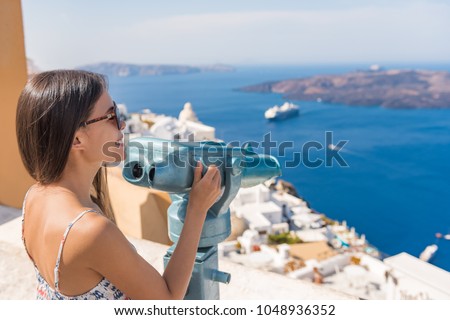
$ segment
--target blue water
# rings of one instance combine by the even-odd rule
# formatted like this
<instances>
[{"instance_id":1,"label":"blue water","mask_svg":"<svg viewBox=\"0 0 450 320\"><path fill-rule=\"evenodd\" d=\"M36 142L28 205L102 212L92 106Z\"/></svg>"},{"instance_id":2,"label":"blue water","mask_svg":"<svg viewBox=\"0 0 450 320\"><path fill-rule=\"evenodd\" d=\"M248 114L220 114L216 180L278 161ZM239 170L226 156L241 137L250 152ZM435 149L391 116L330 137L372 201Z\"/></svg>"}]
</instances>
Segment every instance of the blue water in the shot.
<instances>
[{"instance_id":1,"label":"blue water","mask_svg":"<svg viewBox=\"0 0 450 320\"><path fill-rule=\"evenodd\" d=\"M236 72L146 77L110 78L110 93L118 103L125 103L130 111L137 111L148 107L154 112L177 117L185 102L190 101L201 121L216 128L216 136L226 141L253 141L261 143L268 132L275 142L293 142L283 155L277 149L265 150L277 156L283 167L283 179L290 181L314 209L340 221L344 220L358 232L366 235L369 242L389 256L404 251L417 257L428 244L436 243L440 246L437 255L429 262L450 271L450 241L435 239L435 232L450 233L450 110L394 110L377 107L354 107L313 102L297 102L301 108L301 117L273 123L267 122L263 116L264 111L275 104L283 104L283 97L277 94L246 93L233 90L242 86L268 81L322 74L340 73L366 67L354 66L238 67ZM332 166L309 167L302 163L292 168L285 168L308 141L316 141L325 146L325 134L328 130L332 132L335 146L340 140L349 140L339 154L349 166L343 168L334 159ZM398 66L391 67L436 69L450 71L450 65ZM325 150L313 150L309 155L310 160L326 160Z\"/></svg>"}]
</instances>

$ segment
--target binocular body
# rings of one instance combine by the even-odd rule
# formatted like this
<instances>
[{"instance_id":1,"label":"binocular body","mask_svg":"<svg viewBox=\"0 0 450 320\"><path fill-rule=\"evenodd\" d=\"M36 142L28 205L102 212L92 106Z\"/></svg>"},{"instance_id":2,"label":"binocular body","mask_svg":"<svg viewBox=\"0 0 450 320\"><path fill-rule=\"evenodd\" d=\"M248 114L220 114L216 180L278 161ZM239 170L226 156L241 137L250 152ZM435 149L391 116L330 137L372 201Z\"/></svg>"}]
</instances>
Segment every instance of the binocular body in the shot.
<instances>
[{"instance_id":1,"label":"binocular body","mask_svg":"<svg viewBox=\"0 0 450 320\"><path fill-rule=\"evenodd\" d=\"M157 189L168 192L173 202L168 211L169 219L169 237L176 244L185 219L186 209L189 198L189 192L193 182L194 170L198 161L202 162L204 173L209 165L214 165L218 168L221 175L222 191L220 197L208 212L202 233L199 247L207 247L218 243L226 239L231 232L229 205L241 187L251 187L281 174L280 166L276 158L269 155L259 155L248 148L230 147L222 143L208 141L204 142L179 142L147 137L141 137L130 141L127 147L127 156L124 164L123 175L128 182L139 186Z\"/></svg>"},{"instance_id":2,"label":"binocular body","mask_svg":"<svg viewBox=\"0 0 450 320\"><path fill-rule=\"evenodd\" d=\"M126 158L123 170L123 177L129 182L135 185L161 190L169 193L172 201L168 211L169 237L176 245L185 221L187 205L189 200L189 192L193 182L195 168L199 160L203 164L203 175L211 164L218 168L221 175L221 195L209 210L202 230L196 262L187 298L198 299L218 299L218 287L217 282L229 282L230 276L217 270L206 268L208 272L204 273L205 265L212 265L217 266L217 244L226 239L231 233L231 223L229 206L241 187L249 187L257 185L273 177L281 176L281 169L277 159L272 156L257 154L249 148L228 146L223 143L209 141L201 142L184 142L164 140L150 137L141 137L130 140L126 148ZM165 264L169 260L174 248L170 248L166 255ZM193 279L201 279L197 284L193 284Z\"/></svg>"}]
</instances>

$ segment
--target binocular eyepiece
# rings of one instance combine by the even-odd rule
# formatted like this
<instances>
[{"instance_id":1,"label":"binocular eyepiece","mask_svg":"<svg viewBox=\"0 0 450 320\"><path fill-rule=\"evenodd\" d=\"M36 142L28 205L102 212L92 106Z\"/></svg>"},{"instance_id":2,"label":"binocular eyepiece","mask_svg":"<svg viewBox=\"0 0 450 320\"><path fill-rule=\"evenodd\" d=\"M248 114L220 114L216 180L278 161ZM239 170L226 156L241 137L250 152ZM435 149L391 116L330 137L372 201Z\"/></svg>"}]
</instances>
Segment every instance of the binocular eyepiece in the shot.
<instances>
[{"instance_id":1,"label":"binocular eyepiece","mask_svg":"<svg viewBox=\"0 0 450 320\"><path fill-rule=\"evenodd\" d=\"M136 179L140 179L143 175L143 170L139 165L138 163L135 163L133 167L131 172L133 177ZM154 171L152 171L153 173L154 176Z\"/></svg>"},{"instance_id":2,"label":"binocular eyepiece","mask_svg":"<svg viewBox=\"0 0 450 320\"><path fill-rule=\"evenodd\" d=\"M133 167L131 172L133 177L136 179L141 179L143 176L144 172L143 168L138 164L140 163L135 163ZM149 171L149 181L152 182L154 178L156 169L153 167L151 167Z\"/></svg>"}]
</instances>

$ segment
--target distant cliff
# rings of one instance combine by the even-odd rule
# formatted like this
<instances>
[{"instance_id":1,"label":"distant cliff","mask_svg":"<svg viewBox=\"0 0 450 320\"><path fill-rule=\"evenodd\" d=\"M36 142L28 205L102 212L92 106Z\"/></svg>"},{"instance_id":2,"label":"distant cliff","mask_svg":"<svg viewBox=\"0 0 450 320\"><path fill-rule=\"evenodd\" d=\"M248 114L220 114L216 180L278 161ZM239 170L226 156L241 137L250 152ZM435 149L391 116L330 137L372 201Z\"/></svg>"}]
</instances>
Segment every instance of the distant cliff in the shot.
<instances>
[{"instance_id":1,"label":"distant cliff","mask_svg":"<svg viewBox=\"0 0 450 320\"><path fill-rule=\"evenodd\" d=\"M104 63L90 64L78 67L76 69L90 71L100 73L109 76L121 76L125 77L130 76L163 75L186 74L205 72L230 72L235 71L233 67L226 65L219 64L206 66L196 66L174 65L144 65L120 63L112 63L102 62Z\"/></svg>"},{"instance_id":2,"label":"distant cliff","mask_svg":"<svg viewBox=\"0 0 450 320\"><path fill-rule=\"evenodd\" d=\"M276 82L269 82L245 87L238 89L247 92L258 92L263 93L270 92L283 94L286 99L312 101L319 101L357 106L381 106L389 108L450 108L450 73L441 71L407 70L387 70L385 71L360 71L339 75L323 75L306 78L285 80Z\"/></svg>"}]
</instances>

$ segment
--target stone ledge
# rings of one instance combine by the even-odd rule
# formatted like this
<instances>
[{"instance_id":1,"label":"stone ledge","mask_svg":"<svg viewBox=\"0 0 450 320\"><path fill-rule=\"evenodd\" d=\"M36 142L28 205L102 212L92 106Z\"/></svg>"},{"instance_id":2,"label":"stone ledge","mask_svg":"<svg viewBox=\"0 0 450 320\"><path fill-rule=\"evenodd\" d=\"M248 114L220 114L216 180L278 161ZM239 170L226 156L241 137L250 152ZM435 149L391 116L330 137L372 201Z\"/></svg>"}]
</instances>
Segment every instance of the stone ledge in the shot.
<instances>
[{"instance_id":1,"label":"stone ledge","mask_svg":"<svg viewBox=\"0 0 450 320\"><path fill-rule=\"evenodd\" d=\"M220 284L221 298L225 300L246 299L295 299L310 300L319 299L323 300L356 299L358 297L351 296L301 280L295 280L273 273L250 268L227 261L221 260L219 263L221 271L230 272L232 281L228 285ZM36 282L33 267L26 254L21 239L21 217L0 225L0 299L34 299ZM160 272L163 272L163 258L168 246L145 240L128 237L142 256Z\"/></svg>"},{"instance_id":2,"label":"stone ledge","mask_svg":"<svg viewBox=\"0 0 450 320\"><path fill-rule=\"evenodd\" d=\"M21 211L15 208L8 207L0 205L0 225L1 225L16 218L21 216Z\"/></svg>"}]
</instances>

